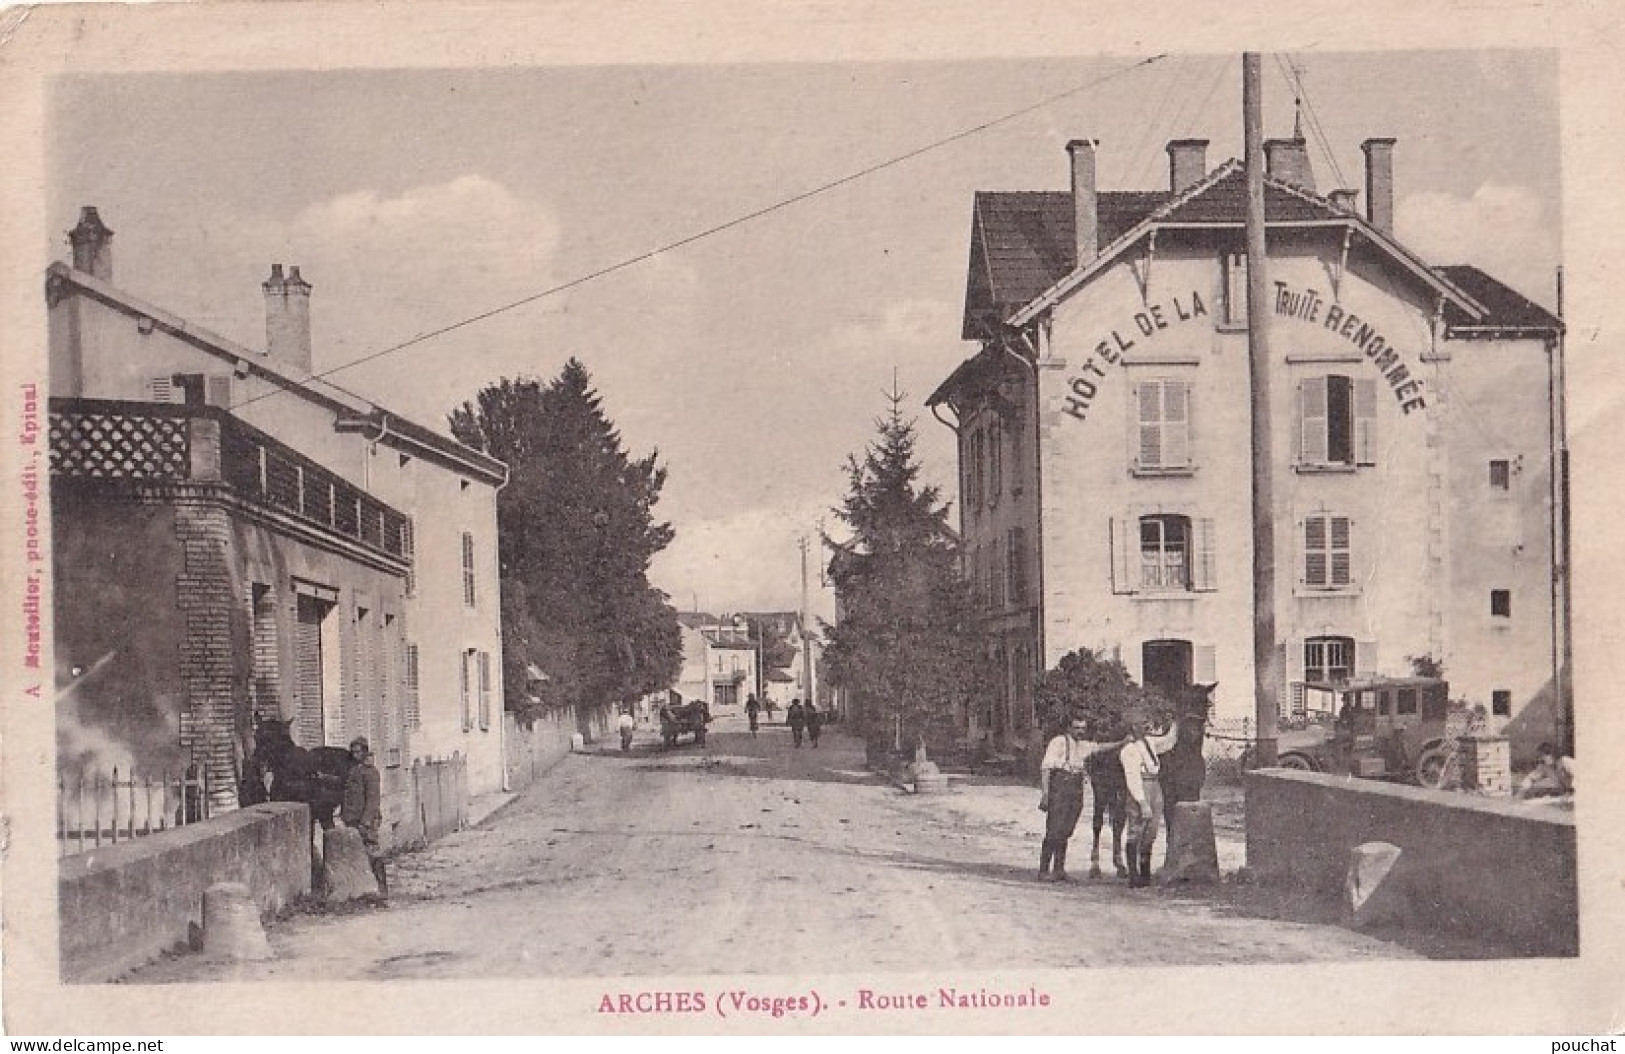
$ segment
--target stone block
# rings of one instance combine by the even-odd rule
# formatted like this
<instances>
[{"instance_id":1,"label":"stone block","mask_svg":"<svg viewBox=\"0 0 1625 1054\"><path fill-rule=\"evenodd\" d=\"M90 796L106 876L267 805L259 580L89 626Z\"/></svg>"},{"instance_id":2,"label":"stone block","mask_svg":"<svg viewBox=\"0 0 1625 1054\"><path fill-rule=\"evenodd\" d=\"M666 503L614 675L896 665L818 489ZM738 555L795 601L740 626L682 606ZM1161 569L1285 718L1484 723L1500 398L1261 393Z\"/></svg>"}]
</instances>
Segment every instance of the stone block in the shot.
<instances>
[{"instance_id":1,"label":"stone block","mask_svg":"<svg viewBox=\"0 0 1625 1054\"><path fill-rule=\"evenodd\" d=\"M336 828L324 831L322 857L323 897L330 902L343 902L368 896L377 897L380 891L359 832L353 828Z\"/></svg>"},{"instance_id":2,"label":"stone block","mask_svg":"<svg viewBox=\"0 0 1625 1054\"><path fill-rule=\"evenodd\" d=\"M1184 882L1217 883L1220 878L1211 804L1206 802L1184 802L1174 805L1165 861L1160 874L1162 883Z\"/></svg>"},{"instance_id":3,"label":"stone block","mask_svg":"<svg viewBox=\"0 0 1625 1054\"><path fill-rule=\"evenodd\" d=\"M1407 919L1408 900L1402 882L1395 871L1402 855L1400 847L1386 842L1374 841L1361 844L1350 849L1344 892L1344 907L1349 923L1356 928L1403 922Z\"/></svg>"},{"instance_id":4,"label":"stone block","mask_svg":"<svg viewBox=\"0 0 1625 1054\"><path fill-rule=\"evenodd\" d=\"M203 953L210 958L225 961L263 961L274 957L260 919L259 908L252 891L244 882L220 882L208 887L203 894Z\"/></svg>"}]
</instances>

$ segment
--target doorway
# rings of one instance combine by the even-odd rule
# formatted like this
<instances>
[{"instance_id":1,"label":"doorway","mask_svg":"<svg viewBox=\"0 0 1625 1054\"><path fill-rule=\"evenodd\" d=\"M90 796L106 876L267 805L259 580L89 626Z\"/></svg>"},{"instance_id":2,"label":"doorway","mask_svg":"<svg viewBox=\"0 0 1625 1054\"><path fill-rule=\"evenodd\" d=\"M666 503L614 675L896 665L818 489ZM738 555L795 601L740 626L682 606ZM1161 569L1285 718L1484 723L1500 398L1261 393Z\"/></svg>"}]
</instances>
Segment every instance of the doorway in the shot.
<instances>
[{"instance_id":1,"label":"doorway","mask_svg":"<svg viewBox=\"0 0 1625 1054\"><path fill-rule=\"evenodd\" d=\"M1173 699L1193 683L1193 648L1189 640L1147 640L1142 646L1142 681L1145 686L1158 689L1164 696Z\"/></svg>"}]
</instances>

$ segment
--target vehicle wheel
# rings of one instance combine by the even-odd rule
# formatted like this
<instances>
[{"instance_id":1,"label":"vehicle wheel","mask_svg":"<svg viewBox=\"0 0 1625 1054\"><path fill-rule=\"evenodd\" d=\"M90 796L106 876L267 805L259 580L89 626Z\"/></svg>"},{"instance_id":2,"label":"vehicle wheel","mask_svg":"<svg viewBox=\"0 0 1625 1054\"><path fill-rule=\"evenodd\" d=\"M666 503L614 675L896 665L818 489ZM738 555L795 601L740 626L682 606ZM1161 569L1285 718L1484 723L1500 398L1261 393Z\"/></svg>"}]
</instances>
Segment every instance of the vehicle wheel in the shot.
<instances>
[{"instance_id":1,"label":"vehicle wheel","mask_svg":"<svg viewBox=\"0 0 1625 1054\"><path fill-rule=\"evenodd\" d=\"M1278 757L1278 767L1295 771L1315 771L1315 766L1307 756L1296 753L1288 753Z\"/></svg>"},{"instance_id":2,"label":"vehicle wheel","mask_svg":"<svg viewBox=\"0 0 1625 1054\"><path fill-rule=\"evenodd\" d=\"M1417 783L1422 786L1440 790L1444 785L1450 758L1450 752L1442 746L1425 750L1417 763L1416 770Z\"/></svg>"}]
</instances>

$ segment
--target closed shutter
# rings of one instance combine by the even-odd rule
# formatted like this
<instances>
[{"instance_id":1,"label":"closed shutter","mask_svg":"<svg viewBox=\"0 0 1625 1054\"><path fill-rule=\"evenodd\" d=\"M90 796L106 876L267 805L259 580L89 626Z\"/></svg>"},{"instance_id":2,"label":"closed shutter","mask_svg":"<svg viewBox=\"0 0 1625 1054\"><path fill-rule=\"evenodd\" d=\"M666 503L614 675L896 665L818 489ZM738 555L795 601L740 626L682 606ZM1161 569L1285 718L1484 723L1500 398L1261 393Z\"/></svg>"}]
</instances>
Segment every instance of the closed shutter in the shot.
<instances>
[{"instance_id":1,"label":"closed shutter","mask_svg":"<svg viewBox=\"0 0 1625 1054\"><path fill-rule=\"evenodd\" d=\"M1328 580L1327 549L1327 518L1323 515L1310 515L1303 520L1303 583L1311 588L1325 588Z\"/></svg>"},{"instance_id":2,"label":"closed shutter","mask_svg":"<svg viewBox=\"0 0 1625 1054\"><path fill-rule=\"evenodd\" d=\"M1370 676L1377 675L1380 667L1378 642L1373 640L1362 640L1355 643L1354 666L1356 676Z\"/></svg>"},{"instance_id":3,"label":"closed shutter","mask_svg":"<svg viewBox=\"0 0 1625 1054\"><path fill-rule=\"evenodd\" d=\"M294 685L296 702L295 719L296 738L301 745L311 747L323 744L323 693L321 625L327 606L314 598L301 595L297 599L297 608L293 644Z\"/></svg>"},{"instance_id":4,"label":"closed shutter","mask_svg":"<svg viewBox=\"0 0 1625 1054\"><path fill-rule=\"evenodd\" d=\"M1303 379L1299 384L1299 461L1305 464L1316 465L1326 463L1328 456L1328 430L1327 379L1323 376Z\"/></svg>"},{"instance_id":5,"label":"closed shutter","mask_svg":"<svg viewBox=\"0 0 1625 1054\"><path fill-rule=\"evenodd\" d=\"M1351 520L1347 517L1334 516L1327 517L1329 530L1328 547L1329 569L1330 574L1329 585L1333 587L1349 587L1353 581L1352 563Z\"/></svg>"},{"instance_id":6,"label":"closed shutter","mask_svg":"<svg viewBox=\"0 0 1625 1054\"><path fill-rule=\"evenodd\" d=\"M1139 468L1158 468L1163 464L1162 418L1162 389L1161 382L1141 382L1135 386L1137 411L1137 427L1138 433L1136 463Z\"/></svg>"},{"instance_id":7,"label":"closed shutter","mask_svg":"<svg viewBox=\"0 0 1625 1054\"><path fill-rule=\"evenodd\" d=\"M459 652L459 685L463 732L471 731L473 724L473 708L470 664L474 653L470 651Z\"/></svg>"},{"instance_id":8,"label":"closed shutter","mask_svg":"<svg viewBox=\"0 0 1625 1054\"><path fill-rule=\"evenodd\" d=\"M1355 460L1359 465L1375 465L1375 438L1377 407L1377 389L1375 379L1357 379L1354 384L1353 408L1355 420L1354 424Z\"/></svg>"},{"instance_id":9,"label":"closed shutter","mask_svg":"<svg viewBox=\"0 0 1625 1054\"><path fill-rule=\"evenodd\" d=\"M481 730L488 730L490 726L491 714L491 677L490 656L488 652L481 651L478 656L479 670L479 726Z\"/></svg>"},{"instance_id":10,"label":"closed shutter","mask_svg":"<svg viewBox=\"0 0 1625 1054\"><path fill-rule=\"evenodd\" d=\"M230 408L232 401L233 376L227 374L211 375L206 377L206 404L221 408Z\"/></svg>"},{"instance_id":11,"label":"closed shutter","mask_svg":"<svg viewBox=\"0 0 1625 1054\"><path fill-rule=\"evenodd\" d=\"M1186 381L1171 380L1162 382L1163 398L1163 468L1186 468L1191 464L1190 421L1190 383Z\"/></svg>"},{"instance_id":12,"label":"closed shutter","mask_svg":"<svg viewBox=\"0 0 1625 1054\"><path fill-rule=\"evenodd\" d=\"M1123 518L1117 518L1110 521L1110 542L1113 592L1121 594L1133 593L1136 579L1132 575L1137 566L1138 532L1136 522Z\"/></svg>"},{"instance_id":13,"label":"closed shutter","mask_svg":"<svg viewBox=\"0 0 1625 1054\"><path fill-rule=\"evenodd\" d=\"M184 403L184 392L174 384L171 376L165 375L149 378L146 387L149 401L160 403Z\"/></svg>"},{"instance_id":14,"label":"closed shutter","mask_svg":"<svg viewBox=\"0 0 1625 1054\"><path fill-rule=\"evenodd\" d=\"M1211 684L1217 680L1216 667L1216 645L1199 645L1194 648L1193 655L1193 682L1197 684Z\"/></svg>"},{"instance_id":15,"label":"closed shutter","mask_svg":"<svg viewBox=\"0 0 1625 1054\"><path fill-rule=\"evenodd\" d=\"M417 730L421 728L421 711L419 699L419 647L414 643L406 646L404 659L405 663L404 674L406 697L406 725L409 730Z\"/></svg>"},{"instance_id":16,"label":"closed shutter","mask_svg":"<svg viewBox=\"0 0 1625 1054\"><path fill-rule=\"evenodd\" d=\"M1301 715L1305 712L1304 669L1304 641L1300 638L1290 638L1283 643L1283 688L1279 702L1279 708L1283 715Z\"/></svg>"},{"instance_id":17,"label":"closed shutter","mask_svg":"<svg viewBox=\"0 0 1625 1054\"><path fill-rule=\"evenodd\" d=\"M1192 589L1199 591L1211 591L1217 589L1216 570L1216 548L1214 520L1210 518L1200 518L1192 521L1195 534Z\"/></svg>"}]
</instances>

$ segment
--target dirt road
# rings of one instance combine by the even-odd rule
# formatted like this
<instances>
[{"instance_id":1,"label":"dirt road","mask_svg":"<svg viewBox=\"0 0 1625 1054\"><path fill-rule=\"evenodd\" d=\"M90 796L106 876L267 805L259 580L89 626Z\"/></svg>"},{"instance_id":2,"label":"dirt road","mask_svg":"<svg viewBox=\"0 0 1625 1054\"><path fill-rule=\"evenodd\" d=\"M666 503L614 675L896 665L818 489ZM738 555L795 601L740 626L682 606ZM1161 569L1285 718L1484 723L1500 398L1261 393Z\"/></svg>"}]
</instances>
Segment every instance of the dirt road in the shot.
<instances>
[{"instance_id":1,"label":"dirt road","mask_svg":"<svg viewBox=\"0 0 1625 1054\"><path fill-rule=\"evenodd\" d=\"M1131 890L1116 880L1040 885L1033 876L1042 820L1029 787L965 786L947 795L909 796L865 773L857 743L833 729L818 750L793 748L783 727L764 728L759 737L720 721L706 746L663 751L647 731L629 756L611 748L566 759L513 803L477 826L391 863L394 899L387 908L295 916L272 928L276 961L231 967L231 979L352 979L816 972L1242 963L1414 958L1422 952L1316 921L1286 921L1227 887L1207 891ZM180 956L141 970L132 980L144 983L222 978L221 967ZM1087 869L1087 837L1073 848L1073 871Z\"/></svg>"}]
</instances>

